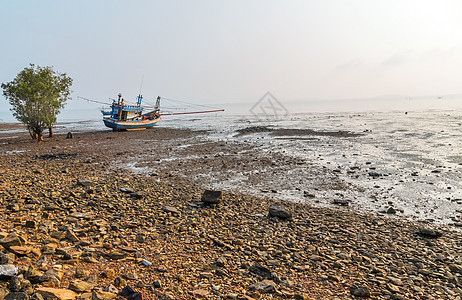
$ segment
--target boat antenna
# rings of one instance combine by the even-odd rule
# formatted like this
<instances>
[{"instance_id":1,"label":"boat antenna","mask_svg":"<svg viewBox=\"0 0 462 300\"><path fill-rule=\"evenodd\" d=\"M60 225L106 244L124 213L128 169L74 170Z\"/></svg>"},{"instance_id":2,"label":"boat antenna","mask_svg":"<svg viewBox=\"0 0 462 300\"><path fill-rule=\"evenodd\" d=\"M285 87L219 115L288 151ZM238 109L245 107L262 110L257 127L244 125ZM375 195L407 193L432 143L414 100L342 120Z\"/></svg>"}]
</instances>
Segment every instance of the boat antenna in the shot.
<instances>
[{"instance_id":1,"label":"boat antenna","mask_svg":"<svg viewBox=\"0 0 462 300\"><path fill-rule=\"evenodd\" d=\"M143 74L140 86L140 90L139 94L141 94L142 88L144 77L144 76Z\"/></svg>"}]
</instances>

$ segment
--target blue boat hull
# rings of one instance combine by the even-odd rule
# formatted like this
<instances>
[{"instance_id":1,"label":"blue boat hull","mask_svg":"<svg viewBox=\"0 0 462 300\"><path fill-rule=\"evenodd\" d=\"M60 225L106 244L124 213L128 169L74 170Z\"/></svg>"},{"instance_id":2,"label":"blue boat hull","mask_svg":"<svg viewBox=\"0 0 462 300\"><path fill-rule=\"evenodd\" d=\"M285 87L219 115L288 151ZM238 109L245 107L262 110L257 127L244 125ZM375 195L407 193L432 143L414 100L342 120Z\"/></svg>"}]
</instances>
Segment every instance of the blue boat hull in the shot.
<instances>
[{"instance_id":1,"label":"blue boat hull","mask_svg":"<svg viewBox=\"0 0 462 300\"><path fill-rule=\"evenodd\" d=\"M137 120L130 121L132 120L123 121L112 118L104 118L103 121L105 125L106 126L113 129L114 130L132 130L143 129L147 128L152 127L161 119L159 118L161 117L153 119Z\"/></svg>"}]
</instances>

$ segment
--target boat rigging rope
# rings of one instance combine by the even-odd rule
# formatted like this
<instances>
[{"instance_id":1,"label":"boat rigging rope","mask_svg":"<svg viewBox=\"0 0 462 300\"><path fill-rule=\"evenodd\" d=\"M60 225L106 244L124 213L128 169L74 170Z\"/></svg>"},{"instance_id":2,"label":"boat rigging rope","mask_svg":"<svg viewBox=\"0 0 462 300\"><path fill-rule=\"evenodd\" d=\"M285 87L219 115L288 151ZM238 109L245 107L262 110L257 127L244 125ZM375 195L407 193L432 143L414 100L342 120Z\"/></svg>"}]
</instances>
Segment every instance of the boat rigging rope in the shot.
<instances>
[{"instance_id":1,"label":"boat rigging rope","mask_svg":"<svg viewBox=\"0 0 462 300\"><path fill-rule=\"evenodd\" d=\"M196 104L184 101L173 99L161 97L161 100L165 100L169 101L178 102L183 104L187 104L193 106L197 106L206 108L211 109L219 109L219 108L206 105L198 104Z\"/></svg>"},{"instance_id":2,"label":"boat rigging rope","mask_svg":"<svg viewBox=\"0 0 462 300\"><path fill-rule=\"evenodd\" d=\"M184 114L201 113L205 113L223 111L223 109L218 108L206 105L192 103L184 101L161 97L161 104L166 102L169 106L161 105L162 109L162 115L171 115ZM110 106L112 104L106 102L94 100L78 96L77 98L91 102ZM143 108L158 108L150 103L143 99L144 103L148 103L148 106L142 105ZM188 111L188 109L200 108L205 110L201 111ZM125 104L132 105L129 101L125 101ZM115 101L114 99L108 98L111 100ZM178 106L179 103L182 106ZM180 112L174 112L177 111L182 111Z\"/></svg>"}]
</instances>

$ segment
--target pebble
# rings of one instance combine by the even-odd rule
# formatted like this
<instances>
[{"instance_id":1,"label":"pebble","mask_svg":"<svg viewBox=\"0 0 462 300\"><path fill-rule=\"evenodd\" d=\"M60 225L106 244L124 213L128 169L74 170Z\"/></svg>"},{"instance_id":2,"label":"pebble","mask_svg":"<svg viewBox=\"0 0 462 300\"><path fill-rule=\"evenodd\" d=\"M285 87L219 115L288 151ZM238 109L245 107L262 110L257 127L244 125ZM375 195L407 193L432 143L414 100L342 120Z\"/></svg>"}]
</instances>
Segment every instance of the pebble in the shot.
<instances>
[{"instance_id":1,"label":"pebble","mask_svg":"<svg viewBox=\"0 0 462 300\"><path fill-rule=\"evenodd\" d=\"M150 266L153 264L151 262L145 259L142 259L141 264L145 266Z\"/></svg>"}]
</instances>

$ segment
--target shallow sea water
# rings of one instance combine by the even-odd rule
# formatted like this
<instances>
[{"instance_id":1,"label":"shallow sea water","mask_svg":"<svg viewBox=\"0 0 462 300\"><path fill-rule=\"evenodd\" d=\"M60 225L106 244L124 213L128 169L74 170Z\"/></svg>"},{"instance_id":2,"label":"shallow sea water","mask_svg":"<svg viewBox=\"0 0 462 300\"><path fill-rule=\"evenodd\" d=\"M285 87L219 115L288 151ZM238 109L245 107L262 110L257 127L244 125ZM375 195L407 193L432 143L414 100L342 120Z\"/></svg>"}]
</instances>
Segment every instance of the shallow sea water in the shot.
<instances>
[{"instance_id":1,"label":"shallow sea water","mask_svg":"<svg viewBox=\"0 0 462 300\"><path fill-rule=\"evenodd\" d=\"M341 197L350 201L353 208L364 209L375 212L384 212L391 207L397 211L397 215L416 219L433 221L439 223L462 223L462 110L430 110L430 111L347 113L315 113L293 114L286 120L272 118L258 119L250 116L210 115L198 118L163 120L160 126L201 130L208 130L208 139L217 140L238 141L251 144L263 151L275 151L301 158L313 164L329 169L346 182L358 187L357 189L315 193L318 198L331 199L335 197ZM236 130L253 126L266 126L277 129L311 129L319 131L349 131L360 135L356 137L294 136L273 136L269 133L257 133L236 137ZM291 182L289 187L283 179L268 185L278 187L277 197L295 201L314 201L303 196L303 184L298 184L304 179L303 167L295 167L285 180ZM228 182L222 182L217 187L252 191L252 187L242 184L242 173L229 178Z\"/></svg>"}]
</instances>

